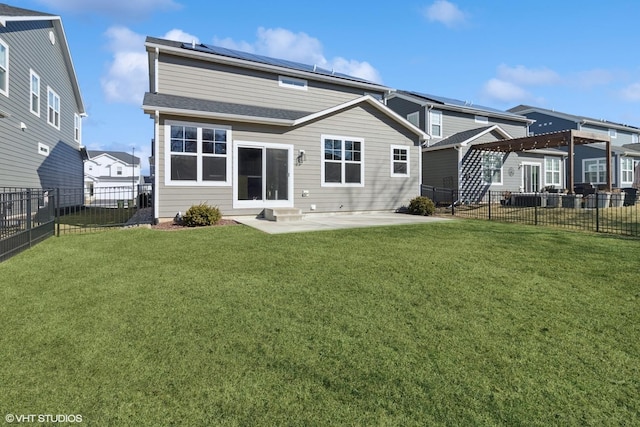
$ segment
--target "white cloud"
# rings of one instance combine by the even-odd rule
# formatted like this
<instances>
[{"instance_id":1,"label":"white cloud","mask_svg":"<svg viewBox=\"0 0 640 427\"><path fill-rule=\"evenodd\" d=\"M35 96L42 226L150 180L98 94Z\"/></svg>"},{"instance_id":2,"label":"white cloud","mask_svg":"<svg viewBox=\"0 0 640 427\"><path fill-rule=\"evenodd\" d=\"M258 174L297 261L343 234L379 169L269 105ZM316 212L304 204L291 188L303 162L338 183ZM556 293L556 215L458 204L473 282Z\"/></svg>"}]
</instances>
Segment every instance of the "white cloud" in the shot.
<instances>
[{"instance_id":1,"label":"white cloud","mask_svg":"<svg viewBox=\"0 0 640 427\"><path fill-rule=\"evenodd\" d=\"M531 98L531 94L521 87L514 83L496 78L492 78L484 85L483 90L485 95L492 99L503 102L519 102Z\"/></svg>"},{"instance_id":2,"label":"white cloud","mask_svg":"<svg viewBox=\"0 0 640 427\"><path fill-rule=\"evenodd\" d=\"M111 0L107 1L99 0L38 0L38 2L47 6L53 9L70 13L87 14L103 14L120 18L126 17L127 18L140 19L148 16L155 12L181 9L182 5L173 0Z\"/></svg>"},{"instance_id":3,"label":"white cloud","mask_svg":"<svg viewBox=\"0 0 640 427\"><path fill-rule=\"evenodd\" d=\"M595 69L591 70L583 71L577 73L574 77L569 81L581 87L586 88L590 88L596 86L607 85L612 82L615 78L614 73L608 70L602 69Z\"/></svg>"},{"instance_id":4,"label":"white cloud","mask_svg":"<svg viewBox=\"0 0 640 427\"><path fill-rule=\"evenodd\" d=\"M424 9L424 14L427 19L432 22L439 22L448 27L454 27L465 23L467 18L465 13L460 10L457 5L446 0L438 0Z\"/></svg>"},{"instance_id":5,"label":"white cloud","mask_svg":"<svg viewBox=\"0 0 640 427\"><path fill-rule=\"evenodd\" d=\"M554 71L545 67L534 69L528 68L521 65L510 67L502 63L498 68L498 77L503 80L516 84L531 86L542 85L547 85L556 83L560 81L560 76Z\"/></svg>"},{"instance_id":6,"label":"white cloud","mask_svg":"<svg viewBox=\"0 0 640 427\"><path fill-rule=\"evenodd\" d=\"M148 90L148 62L147 55L144 49L144 36L136 33L125 27L118 26L109 28L105 34L108 39L108 48L114 55L107 73L101 80L102 89L108 101L141 105L144 93ZM194 40L199 43L198 38L175 28L168 32L163 38L179 41L188 42Z\"/></svg>"},{"instance_id":7,"label":"white cloud","mask_svg":"<svg viewBox=\"0 0 640 427\"><path fill-rule=\"evenodd\" d=\"M640 83L634 83L621 90L620 94L622 98L628 101L636 102L640 101Z\"/></svg>"},{"instance_id":8,"label":"white cloud","mask_svg":"<svg viewBox=\"0 0 640 427\"><path fill-rule=\"evenodd\" d=\"M269 29L261 27L257 31L257 40L253 43L242 41L238 42L228 38L222 39L214 38L214 44L224 47L302 63L312 65L372 81L378 83L382 82L381 76L370 63L339 57L328 59L323 55L323 46L319 40L303 32L295 33L281 28Z\"/></svg>"}]
</instances>

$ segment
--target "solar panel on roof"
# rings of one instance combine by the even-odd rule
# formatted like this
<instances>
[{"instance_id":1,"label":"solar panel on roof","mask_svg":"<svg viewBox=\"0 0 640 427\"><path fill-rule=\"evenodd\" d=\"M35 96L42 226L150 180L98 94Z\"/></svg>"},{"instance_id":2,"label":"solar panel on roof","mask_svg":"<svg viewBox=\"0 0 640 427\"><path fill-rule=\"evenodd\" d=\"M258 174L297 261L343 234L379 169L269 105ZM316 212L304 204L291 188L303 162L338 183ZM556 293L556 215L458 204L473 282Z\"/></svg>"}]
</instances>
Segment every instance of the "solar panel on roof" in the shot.
<instances>
[{"instance_id":1,"label":"solar panel on roof","mask_svg":"<svg viewBox=\"0 0 640 427\"><path fill-rule=\"evenodd\" d=\"M446 105L471 108L484 111L498 113L506 115L511 115L518 116L515 114L490 107L475 104L468 102L446 97L439 96L410 91L409 93L413 94L420 97L429 99L440 103Z\"/></svg>"},{"instance_id":2,"label":"solar panel on roof","mask_svg":"<svg viewBox=\"0 0 640 427\"><path fill-rule=\"evenodd\" d=\"M364 83L372 83L372 82L356 77L341 73L336 72L312 65L281 59L275 58L227 48L204 44L193 45L190 43L183 43L182 47L188 49L239 59L270 65L318 74L343 78Z\"/></svg>"}]
</instances>

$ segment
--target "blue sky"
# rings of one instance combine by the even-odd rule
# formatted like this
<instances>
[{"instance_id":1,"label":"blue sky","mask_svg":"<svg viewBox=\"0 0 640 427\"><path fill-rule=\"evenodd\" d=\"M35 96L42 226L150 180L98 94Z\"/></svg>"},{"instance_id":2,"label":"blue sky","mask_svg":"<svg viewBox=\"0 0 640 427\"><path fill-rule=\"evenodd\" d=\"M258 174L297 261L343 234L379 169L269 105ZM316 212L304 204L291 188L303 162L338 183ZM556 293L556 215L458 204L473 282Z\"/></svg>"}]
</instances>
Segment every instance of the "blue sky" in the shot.
<instances>
[{"instance_id":1,"label":"blue sky","mask_svg":"<svg viewBox=\"0 0 640 427\"><path fill-rule=\"evenodd\" d=\"M522 103L633 125L640 126L640 56L637 49L640 41L640 4L637 0L579 1L538 0L534 2L503 0L439 0L382 2L325 0L320 2L281 1L121 0L8 0L11 5L61 15L88 115L83 122L83 144L90 149L133 150L142 157L146 172L154 124L140 109L148 78L144 39L148 36L213 44L321 66L368 79L396 88L435 94L500 109L507 109Z\"/></svg>"}]
</instances>

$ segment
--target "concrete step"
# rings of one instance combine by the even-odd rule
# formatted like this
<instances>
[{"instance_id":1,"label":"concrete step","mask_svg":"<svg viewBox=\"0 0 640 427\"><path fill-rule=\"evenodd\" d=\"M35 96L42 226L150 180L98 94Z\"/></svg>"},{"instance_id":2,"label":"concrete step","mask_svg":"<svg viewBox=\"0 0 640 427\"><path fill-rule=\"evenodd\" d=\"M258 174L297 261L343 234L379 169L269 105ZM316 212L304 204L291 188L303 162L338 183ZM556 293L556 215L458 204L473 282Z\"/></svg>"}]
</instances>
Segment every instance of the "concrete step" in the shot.
<instances>
[{"instance_id":1,"label":"concrete step","mask_svg":"<svg viewBox=\"0 0 640 427\"><path fill-rule=\"evenodd\" d=\"M279 222L286 221L297 221L302 219L303 215L301 209L295 208L266 208L264 214L266 220Z\"/></svg>"}]
</instances>

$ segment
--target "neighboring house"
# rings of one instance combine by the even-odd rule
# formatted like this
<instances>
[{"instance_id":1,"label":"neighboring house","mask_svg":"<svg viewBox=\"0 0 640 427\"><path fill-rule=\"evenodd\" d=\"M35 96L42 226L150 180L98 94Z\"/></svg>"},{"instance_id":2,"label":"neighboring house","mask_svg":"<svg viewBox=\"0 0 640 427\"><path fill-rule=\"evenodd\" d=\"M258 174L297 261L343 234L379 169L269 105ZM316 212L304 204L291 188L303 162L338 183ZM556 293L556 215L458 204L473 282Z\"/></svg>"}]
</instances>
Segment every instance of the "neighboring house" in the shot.
<instances>
[{"instance_id":1,"label":"neighboring house","mask_svg":"<svg viewBox=\"0 0 640 427\"><path fill-rule=\"evenodd\" d=\"M118 151L95 151L89 150L84 165L85 195L85 202L92 203L102 200L113 200L122 199L131 200L137 197L139 184L142 184L140 159L132 154Z\"/></svg>"},{"instance_id":2,"label":"neighboring house","mask_svg":"<svg viewBox=\"0 0 640 427\"><path fill-rule=\"evenodd\" d=\"M0 187L37 188L81 188L83 184L83 164L81 152L82 134L81 122L85 111L76 75L60 17L52 15L0 4L0 133L2 137L0 144ZM66 203L74 204L83 202L66 199Z\"/></svg>"},{"instance_id":3,"label":"neighboring house","mask_svg":"<svg viewBox=\"0 0 640 427\"><path fill-rule=\"evenodd\" d=\"M572 129L609 136L611 142L612 168L612 186L621 188L630 187L633 181L633 168L638 162L638 148L640 136L640 128L633 126L608 121L604 119L597 119L526 105L519 105L508 110L510 112L523 115L535 121L529 128L530 135L535 135ZM606 156L604 144L590 144L581 146L575 148L575 157L574 179L576 183L588 183L603 186L606 182Z\"/></svg>"},{"instance_id":4,"label":"neighboring house","mask_svg":"<svg viewBox=\"0 0 640 427\"><path fill-rule=\"evenodd\" d=\"M589 183L593 186L603 187L606 183L606 157L605 146L602 144L590 144L576 148L574 155L576 167L574 171L574 182L579 183ZM640 162L640 144L628 144L625 146L611 146L612 179L612 186L619 188L627 188L632 187L634 180L634 172L636 167ZM630 148L635 145L636 149Z\"/></svg>"},{"instance_id":5,"label":"neighboring house","mask_svg":"<svg viewBox=\"0 0 640 427\"><path fill-rule=\"evenodd\" d=\"M482 198L487 191L540 191L546 187L564 188L565 184L563 172L566 154L556 149L532 150L508 153L477 151L471 149L473 145L524 137L532 120L520 115L449 98L409 91L395 91L389 97L387 103L389 107L430 134L431 138L422 151L422 183L426 186L458 190L461 199L474 200Z\"/></svg>"},{"instance_id":6,"label":"neighboring house","mask_svg":"<svg viewBox=\"0 0 640 427\"><path fill-rule=\"evenodd\" d=\"M196 204L203 202L218 206L224 215L257 215L268 209L294 208L293 212L349 212L398 209L420 193L420 147L429 136L381 102L390 88L357 78L308 65L266 57L208 45L184 43L148 37L145 44L149 58L150 91L144 97L143 110L154 119L154 214L156 219L168 219Z\"/></svg>"}]
</instances>

